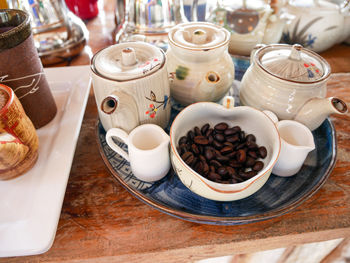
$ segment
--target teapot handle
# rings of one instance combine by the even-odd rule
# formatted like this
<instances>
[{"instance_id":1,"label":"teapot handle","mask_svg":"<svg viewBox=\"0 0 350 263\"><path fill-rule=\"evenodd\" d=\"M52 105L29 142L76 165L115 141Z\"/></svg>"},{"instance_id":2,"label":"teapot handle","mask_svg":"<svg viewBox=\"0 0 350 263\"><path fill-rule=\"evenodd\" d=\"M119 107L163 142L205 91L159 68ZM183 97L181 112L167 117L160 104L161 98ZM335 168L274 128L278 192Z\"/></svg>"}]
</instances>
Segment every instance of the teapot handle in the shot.
<instances>
[{"instance_id":1,"label":"teapot handle","mask_svg":"<svg viewBox=\"0 0 350 263\"><path fill-rule=\"evenodd\" d=\"M261 48L265 47L267 45L263 44L257 44L252 50L250 54L250 64L252 65L254 62L254 57L257 51Z\"/></svg>"}]
</instances>

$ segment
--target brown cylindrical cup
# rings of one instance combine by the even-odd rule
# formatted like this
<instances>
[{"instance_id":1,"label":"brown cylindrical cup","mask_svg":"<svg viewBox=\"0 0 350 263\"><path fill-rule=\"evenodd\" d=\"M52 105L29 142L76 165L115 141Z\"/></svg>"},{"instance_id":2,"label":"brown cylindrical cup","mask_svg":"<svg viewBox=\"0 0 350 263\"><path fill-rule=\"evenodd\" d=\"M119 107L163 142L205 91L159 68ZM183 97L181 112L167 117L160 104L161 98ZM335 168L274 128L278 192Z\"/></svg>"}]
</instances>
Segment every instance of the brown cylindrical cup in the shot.
<instances>
[{"instance_id":1,"label":"brown cylindrical cup","mask_svg":"<svg viewBox=\"0 0 350 263\"><path fill-rule=\"evenodd\" d=\"M0 180L7 180L21 175L30 169L36 162L38 155L38 145L39 143L35 128L30 120L25 113L21 104L12 89L4 85L0 84Z\"/></svg>"},{"instance_id":2,"label":"brown cylindrical cup","mask_svg":"<svg viewBox=\"0 0 350 263\"><path fill-rule=\"evenodd\" d=\"M57 109L54 99L45 76L41 62L34 44L29 15L25 12L21 10L9 9L0 9L0 82L12 88L19 99L26 113L33 123L36 129L45 125L55 117Z\"/></svg>"}]
</instances>

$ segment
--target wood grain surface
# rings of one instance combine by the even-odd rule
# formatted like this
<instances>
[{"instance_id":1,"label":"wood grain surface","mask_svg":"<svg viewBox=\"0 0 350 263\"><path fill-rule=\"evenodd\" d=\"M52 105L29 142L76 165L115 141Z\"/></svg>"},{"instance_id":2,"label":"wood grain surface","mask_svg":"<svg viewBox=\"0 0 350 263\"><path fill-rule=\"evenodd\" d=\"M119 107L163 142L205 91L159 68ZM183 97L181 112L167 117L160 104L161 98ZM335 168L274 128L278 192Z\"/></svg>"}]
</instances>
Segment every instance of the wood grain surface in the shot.
<instances>
[{"instance_id":1,"label":"wood grain surface","mask_svg":"<svg viewBox=\"0 0 350 263\"><path fill-rule=\"evenodd\" d=\"M330 177L321 189L313 196L292 212L277 218L252 224L236 226L223 226L203 225L184 221L162 213L148 206L134 197L112 178L100 157L95 135L95 125L97 117L97 110L92 90L91 90L77 145L69 180L55 239L52 248L42 255L1 259L0 262L175 262L191 262L205 258L258 251L350 236L350 115L331 117L337 131L338 149L337 164ZM72 60L70 65L88 64L92 54L101 48L113 43L114 18L113 14L114 4L112 0L99 2L100 16L87 23L90 33L89 44L82 55ZM350 72L350 46L339 45L324 53L334 72ZM332 75L328 85L328 95L343 98L346 102L350 102L350 74L339 73Z\"/></svg>"}]
</instances>

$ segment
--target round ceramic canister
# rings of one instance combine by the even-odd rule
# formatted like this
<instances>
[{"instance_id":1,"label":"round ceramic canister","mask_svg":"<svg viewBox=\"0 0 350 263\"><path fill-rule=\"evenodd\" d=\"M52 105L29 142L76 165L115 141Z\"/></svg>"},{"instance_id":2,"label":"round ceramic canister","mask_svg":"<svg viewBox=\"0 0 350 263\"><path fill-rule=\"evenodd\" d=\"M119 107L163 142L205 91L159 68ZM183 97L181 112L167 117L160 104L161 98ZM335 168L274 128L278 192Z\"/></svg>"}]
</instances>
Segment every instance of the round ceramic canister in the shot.
<instances>
[{"instance_id":1,"label":"round ceramic canister","mask_svg":"<svg viewBox=\"0 0 350 263\"><path fill-rule=\"evenodd\" d=\"M41 62L34 44L29 14L21 10L11 9L2 9L0 12L0 82L12 88L19 99L27 115L31 120L36 128L40 128L50 122L56 116L57 108L54 99L45 76Z\"/></svg>"},{"instance_id":2,"label":"round ceramic canister","mask_svg":"<svg viewBox=\"0 0 350 263\"><path fill-rule=\"evenodd\" d=\"M167 60L163 51L158 47L142 42L128 42L111 46L104 49L95 54L91 62L91 67L93 86L96 101L98 109L99 117L104 128L107 131L112 128L120 128L129 133L132 130L137 126L142 124L149 123L157 124L163 128L167 126L170 119L170 113L171 109L169 101L170 92L168 75L166 67Z\"/></svg>"}]
</instances>

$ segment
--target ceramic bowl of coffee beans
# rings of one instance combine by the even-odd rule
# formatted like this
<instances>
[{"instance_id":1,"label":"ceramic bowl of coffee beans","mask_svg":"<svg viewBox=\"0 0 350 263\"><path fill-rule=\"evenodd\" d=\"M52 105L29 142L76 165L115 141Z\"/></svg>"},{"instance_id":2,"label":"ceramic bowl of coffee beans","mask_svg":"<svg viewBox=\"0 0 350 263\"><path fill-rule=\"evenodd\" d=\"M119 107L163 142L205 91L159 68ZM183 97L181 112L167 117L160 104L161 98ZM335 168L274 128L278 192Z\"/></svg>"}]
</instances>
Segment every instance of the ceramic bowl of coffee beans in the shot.
<instances>
[{"instance_id":1,"label":"ceramic bowl of coffee beans","mask_svg":"<svg viewBox=\"0 0 350 263\"><path fill-rule=\"evenodd\" d=\"M208 102L201 102L189 105L179 113L173 122L170 130L171 160L173 167L183 184L196 194L212 200L223 201L231 201L246 198L260 189L268 179L279 155L281 144L278 131L272 120L264 113L251 107L243 106L228 109L219 104Z\"/></svg>"}]
</instances>

